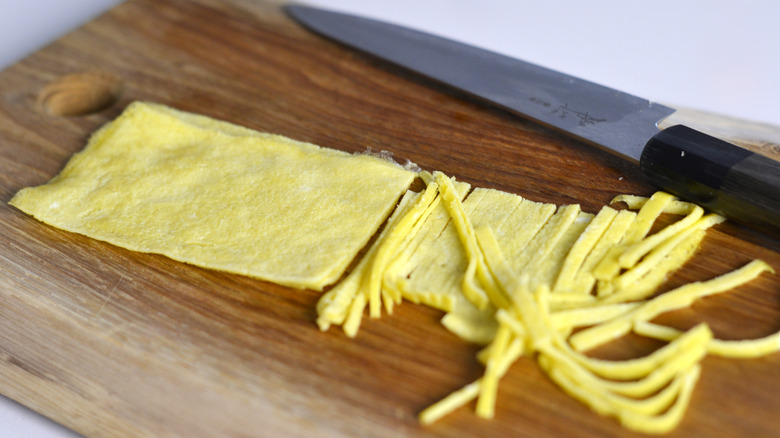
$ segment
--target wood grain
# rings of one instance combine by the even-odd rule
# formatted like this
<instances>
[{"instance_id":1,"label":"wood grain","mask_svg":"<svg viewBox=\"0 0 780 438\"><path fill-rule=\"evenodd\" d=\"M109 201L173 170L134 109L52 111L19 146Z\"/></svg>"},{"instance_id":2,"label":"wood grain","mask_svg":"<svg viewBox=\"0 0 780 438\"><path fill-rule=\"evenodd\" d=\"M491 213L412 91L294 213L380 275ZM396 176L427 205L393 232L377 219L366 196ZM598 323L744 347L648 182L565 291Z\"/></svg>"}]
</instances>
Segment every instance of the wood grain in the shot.
<instances>
[{"instance_id":1,"label":"wood grain","mask_svg":"<svg viewBox=\"0 0 780 438\"><path fill-rule=\"evenodd\" d=\"M291 22L276 3L241 0L131 0L0 73L0 321L0 392L85 435L97 437L144 436L569 436L592 437L631 436L613 420L597 416L555 387L529 358L516 363L502 382L495 420L479 420L466 408L427 428L416 423L419 410L482 374L473 356L477 349L458 340L438 324L439 312L409 303L398 306L394 315L364 322L357 339L349 340L338 329L321 334L314 323L317 294L181 264L157 255L136 253L45 226L5 204L18 189L47 182L84 143L92 131L113 118L132 100L148 100L345 151L388 150L400 161L408 159L429 170L440 170L476 185L501 189L538 201L580 205L593 213L618 193L651 194L635 167L608 155L312 35ZM682 426L669 436L771 436L777 432L780 403L780 354L757 360L705 359L702 377ZM687 310L663 316L664 321L683 328L706 319L719 337L757 337L780 329L780 280L767 275L729 295L708 299ZM695 260L670 279L667 287L716 276L758 257L780 269L780 242L728 222L711 231ZM87 71L102 71L120 78L125 90L115 106L83 117L56 117L38 103L39 92L60 76ZM606 357L634 357L658 345L631 336L594 353Z\"/></svg>"}]
</instances>

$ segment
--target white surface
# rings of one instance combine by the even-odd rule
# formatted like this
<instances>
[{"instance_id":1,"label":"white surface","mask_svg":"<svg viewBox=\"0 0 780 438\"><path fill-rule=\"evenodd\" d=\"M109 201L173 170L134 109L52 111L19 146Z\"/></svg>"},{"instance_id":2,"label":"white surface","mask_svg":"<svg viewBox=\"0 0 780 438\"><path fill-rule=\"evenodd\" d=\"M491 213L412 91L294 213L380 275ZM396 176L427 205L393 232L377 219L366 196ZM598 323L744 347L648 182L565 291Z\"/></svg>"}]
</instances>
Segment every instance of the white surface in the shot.
<instances>
[{"instance_id":1,"label":"white surface","mask_svg":"<svg viewBox=\"0 0 780 438\"><path fill-rule=\"evenodd\" d=\"M652 2L617 0L482 0L395 0L391 2L350 0L307 0L309 4L324 5L429 31L558 70L652 100L780 125L780 1L690 0L656 0Z\"/></svg>"},{"instance_id":2,"label":"white surface","mask_svg":"<svg viewBox=\"0 0 780 438\"><path fill-rule=\"evenodd\" d=\"M380 18L453 38L553 68L656 101L780 125L780 25L780 2L751 0L740 1L710 0L658 0L651 2L616 0L594 0L587 2L572 0L392 0L310 0L309 3ZM0 70L120 2L115 0L0 0ZM0 435L15 437L71 437L75 434L0 396Z\"/></svg>"}]
</instances>

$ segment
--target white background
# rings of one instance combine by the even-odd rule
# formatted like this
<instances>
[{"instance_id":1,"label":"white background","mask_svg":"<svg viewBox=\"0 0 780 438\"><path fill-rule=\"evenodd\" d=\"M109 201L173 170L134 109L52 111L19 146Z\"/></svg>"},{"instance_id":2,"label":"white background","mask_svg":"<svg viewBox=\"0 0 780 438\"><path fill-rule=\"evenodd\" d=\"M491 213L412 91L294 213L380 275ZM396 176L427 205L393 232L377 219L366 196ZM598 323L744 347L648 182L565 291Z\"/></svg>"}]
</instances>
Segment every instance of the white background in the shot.
<instances>
[{"instance_id":1,"label":"white background","mask_svg":"<svg viewBox=\"0 0 780 438\"><path fill-rule=\"evenodd\" d=\"M309 4L321 5L395 22L453 38L546 66L666 104L705 110L741 118L780 125L780 2L769 0L656 0L652 2L624 0L414 0L308 0ZM117 4L119 0L0 0L0 70ZM72 437L76 435L0 395L0 435L12 437Z\"/></svg>"}]
</instances>

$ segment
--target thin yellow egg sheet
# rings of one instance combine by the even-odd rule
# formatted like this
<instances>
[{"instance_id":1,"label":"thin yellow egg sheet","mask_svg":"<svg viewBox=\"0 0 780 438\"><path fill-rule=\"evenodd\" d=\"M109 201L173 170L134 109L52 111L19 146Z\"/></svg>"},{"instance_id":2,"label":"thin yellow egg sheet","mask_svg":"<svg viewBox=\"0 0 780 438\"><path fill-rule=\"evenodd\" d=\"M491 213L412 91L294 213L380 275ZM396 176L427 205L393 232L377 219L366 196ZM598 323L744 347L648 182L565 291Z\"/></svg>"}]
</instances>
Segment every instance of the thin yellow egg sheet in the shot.
<instances>
[{"instance_id":1,"label":"thin yellow egg sheet","mask_svg":"<svg viewBox=\"0 0 780 438\"><path fill-rule=\"evenodd\" d=\"M136 251L162 254L185 263L251 276L291 287L320 290L338 280L359 251L368 243L417 174L388 161L366 154L351 154L256 131L156 104L137 102L130 105L117 119L96 132L84 150L73 157L61 173L45 185L21 190L9 203L45 223Z\"/></svg>"}]
</instances>

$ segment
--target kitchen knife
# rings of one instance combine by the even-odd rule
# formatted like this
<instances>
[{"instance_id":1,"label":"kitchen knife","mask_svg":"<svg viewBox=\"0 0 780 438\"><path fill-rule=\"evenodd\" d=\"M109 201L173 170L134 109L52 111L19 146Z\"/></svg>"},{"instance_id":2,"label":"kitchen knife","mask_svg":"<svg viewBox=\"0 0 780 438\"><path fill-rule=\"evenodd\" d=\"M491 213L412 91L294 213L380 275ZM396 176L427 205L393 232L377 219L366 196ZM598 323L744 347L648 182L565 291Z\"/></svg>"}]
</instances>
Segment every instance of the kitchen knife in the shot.
<instances>
[{"instance_id":1,"label":"kitchen knife","mask_svg":"<svg viewBox=\"0 0 780 438\"><path fill-rule=\"evenodd\" d=\"M658 123L673 113L675 109L523 61L433 35L372 19L301 5L287 5L286 10L294 19L315 32L460 90L512 112L607 150L633 162L638 162L648 182L666 191L744 224L780 236L780 162L771 159L682 125L659 130Z\"/></svg>"}]
</instances>

